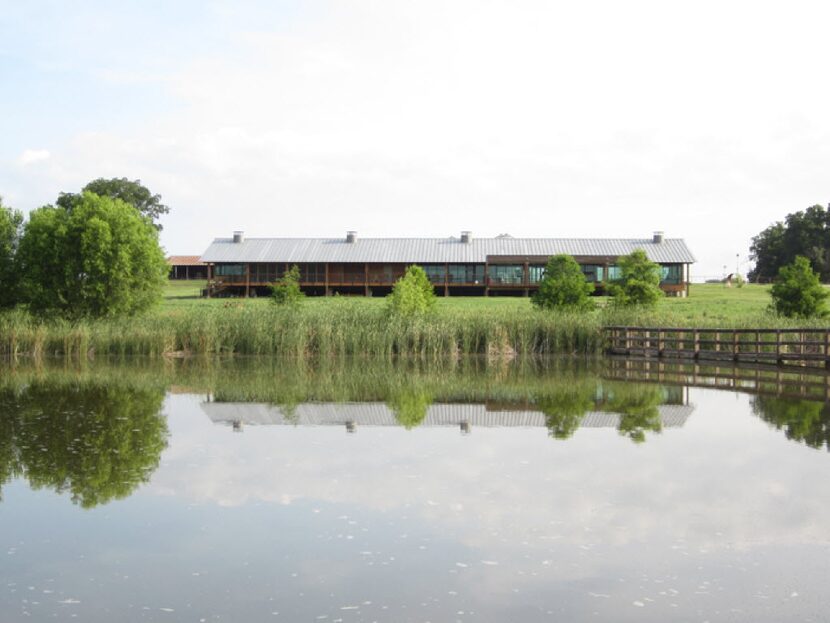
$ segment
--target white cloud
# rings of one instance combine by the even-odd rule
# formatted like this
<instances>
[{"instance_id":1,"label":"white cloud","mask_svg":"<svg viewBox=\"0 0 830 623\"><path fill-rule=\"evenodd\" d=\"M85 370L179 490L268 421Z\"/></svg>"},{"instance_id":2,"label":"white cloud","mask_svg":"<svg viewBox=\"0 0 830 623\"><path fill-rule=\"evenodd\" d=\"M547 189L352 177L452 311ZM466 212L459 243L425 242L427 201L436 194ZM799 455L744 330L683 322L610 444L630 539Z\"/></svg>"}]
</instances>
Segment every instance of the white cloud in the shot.
<instances>
[{"instance_id":1,"label":"white cloud","mask_svg":"<svg viewBox=\"0 0 830 623\"><path fill-rule=\"evenodd\" d=\"M22 166L26 166L47 160L51 157L51 153L45 149L25 149L18 159L18 163Z\"/></svg>"},{"instance_id":2,"label":"white cloud","mask_svg":"<svg viewBox=\"0 0 830 623\"><path fill-rule=\"evenodd\" d=\"M830 123L824 109L830 86L815 77L824 74L823 26L830 10L822 3L797 3L784 12L768 6L698 2L693 12L660 2L559 4L547 3L456 2L323 4L278 27L265 21L259 32L228 32L230 51L170 63L169 76L151 76L165 82L180 106L144 120L137 130L105 128L81 132L62 152L61 180L74 179L73 187L50 187L50 197L103 175L139 177L174 208L164 224L163 241L170 252L201 252L212 238L242 228L254 235L315 236L357 229L364 235L449 235L469 227L478 235L647 236L656 228L687 239L700 262L696 275L720 274L722 265L734 266L736 252L746 257L750 237L787 213L828 199ZM114 67L112 73L140 84L141 72Z\"/></svg>"}]
</instances>

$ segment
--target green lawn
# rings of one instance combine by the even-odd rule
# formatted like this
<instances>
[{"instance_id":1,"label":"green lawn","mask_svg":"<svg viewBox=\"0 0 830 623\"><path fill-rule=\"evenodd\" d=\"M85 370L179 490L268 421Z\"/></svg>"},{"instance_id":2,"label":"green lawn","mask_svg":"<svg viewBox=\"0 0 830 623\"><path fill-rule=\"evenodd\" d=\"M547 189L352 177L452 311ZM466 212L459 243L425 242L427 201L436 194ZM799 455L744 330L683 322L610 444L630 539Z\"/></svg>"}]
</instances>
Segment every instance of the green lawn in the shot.
<instances>
[{"instance_id":1,"label":"green lawn","mask_svg":"<svg viewBox=\"0 0 830 623\"><path fill-rule=\"evenodd\" d=\"M748 284L740 288L728 288L721 284L692 284L689 298L665 298L658 306L657 313L678 321L701 321L709 324L722 320L726 321L763 315L769 303L769 286ZM260 305L267 304L268 298L248 299L200 299L200 292L205 286L205 281L169 281L165 290L164 309L192 308L197 306ZM530 299L521 297L438 297L438 310L523 310L530 307ZM362 305L373 306L383 305L384 298L373 298L351 297ZM331 300L323 297L308 297L306 305L325 306ZM608 303L607 297L599 297L596 301L602 306Z\"/></svg>"}]
</instances>

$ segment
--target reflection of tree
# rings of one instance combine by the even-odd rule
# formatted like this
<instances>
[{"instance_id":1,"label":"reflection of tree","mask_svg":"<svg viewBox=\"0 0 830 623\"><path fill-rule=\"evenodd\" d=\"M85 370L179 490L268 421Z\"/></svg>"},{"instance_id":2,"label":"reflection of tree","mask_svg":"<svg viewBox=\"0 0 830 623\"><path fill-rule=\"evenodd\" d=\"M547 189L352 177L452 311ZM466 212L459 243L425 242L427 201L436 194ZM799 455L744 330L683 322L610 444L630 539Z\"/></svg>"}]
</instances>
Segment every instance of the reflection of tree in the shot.
<instances>
[{"instance_id":1,"label":"reflection of tree","mask_svg":"<svg viewBox=\"0 0 830 623\"><path fill-rule=\"evenodd\" d=\"M15 440L16 419L14 415L14 408L16 396L13 392L4 391L0 393L0 499L2 499L2 486L18 473L18 456Z\"/></svg>"},{"instance_id":2,"label":"reflection of tree","mask_svg":"<svg viewBox=\"0 0 830 623\"><path fill-rule=\"evenodd\" d=\"M427 411L432 402L432 398L428 393L414 389L409 388L396 392L387 402L388 406L393 412L398 422L407 429L411 429L420 425L426 417Z\"/></svg>"},{"instance_id":3,"label":"reflection of tree","mask_svg":"<svg viewBox=\"0 0 830 623\"><path fill-rule=\"evenodd\" d=\"M545 420L550 436L559 439L568 439L573 435L580 425L585 413L595 407L596 383L578 384L564 386L536 397L535 402L537 408L545 414Z\"/></svg>"},{"instance_id":4,"label":"reflection of tree","mask_svg":"<svg viewBox=\"0 0 830 623\"><path fill-rule=\"evenodd\" d=\"M787 438L793 440L802 442L813 448L827 447L830 451L830 407L823 402L806 400L797 400L758 395L752 398L752 404L753 412L778 430L783 429Z\"/></svg>"},{"instance_id":5,"label":"reflection of tree","mask_svg":"<svg viewBox=\"0 0 830 623\"><path fill-rule=\"evenodd\" d=\"M627 436L636 443L642 443L646 440L645 431L651 431L657 433L662 432L662 420L657 407L664 402L663 392L659 387L636 385L621 385L616 387L605 406L604 410L615 412L621 415L618 430L621 435Z\"/></svg>"},{"instance_id":6,"label":"reflection of tree","mask_svg":"<svg viewBox=\"0 0 830 623\"><path fill-rule=\"evenodd\" d=\"M128 496L140 483L146 482L158 465L161 452L166 445L167 428L165 419L159 415L164 393L162 388L121 387L116 384L54 384L39 382L30 385L17 395L8 390L3 392L2 403L7 407L0 416L3 422L0 436L10 429L14 430L14 442L21 472L27 477L33 487L53 487L59 492L70 491L73 501L87 508Z\"/></svg>"}]
</instances>

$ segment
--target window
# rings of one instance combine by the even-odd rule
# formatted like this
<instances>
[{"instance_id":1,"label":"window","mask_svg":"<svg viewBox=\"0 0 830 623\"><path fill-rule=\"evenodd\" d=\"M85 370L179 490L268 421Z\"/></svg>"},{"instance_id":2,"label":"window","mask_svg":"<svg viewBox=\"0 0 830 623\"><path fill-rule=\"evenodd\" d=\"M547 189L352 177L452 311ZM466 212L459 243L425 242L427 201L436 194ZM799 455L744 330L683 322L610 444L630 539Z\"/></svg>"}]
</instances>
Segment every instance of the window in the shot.
<instances>
[{"instance_id":1,"label":"window","mask_svg":"<svg viewBox=\"0 0 830 623\"><path fill-rule=\"evenodd\" d=\"M490 285L521 285L524 281L524 272L523 265L489 265L489 281Z\"/></svg>"},{"instance_id":2,"label":"window","mask_svg":"<svg viewBox=\"0 0 830 623\"><path fill-rule=\"evenodd\" d=\"M529 265L529 284L538 284L542 279L544 277L545 267L544 265Z\"/></svg>"},{"instance_id":3,"label":"window","mask_svg":"<svg viewBox=\"0 0 830 623\"><path fill-rule=\"evenodd\" d=\"M484 264L450 264L448 268L448 279L450 283L479 284L484 284Z\"/></svg>"},{"instance_id":4,"label":"window","mask_svg":"<svg viewBox=\"0 0 830 623\"><path fill-rule=\"evenodd\" d=\"M682 265L665 265L661 267L661 283L670 284L680 284L682 280Z\"/></svg>"},{"instance_id":5,"label":"window","mask_svg":"<svg viewBox=\"0 0 830 623\"><path fill-rule=\"evenodd\" d=\"M422 267L430 281L430 282L444 284L446 272L444 264L424 264Z\"/></svg>"}]
</instances>

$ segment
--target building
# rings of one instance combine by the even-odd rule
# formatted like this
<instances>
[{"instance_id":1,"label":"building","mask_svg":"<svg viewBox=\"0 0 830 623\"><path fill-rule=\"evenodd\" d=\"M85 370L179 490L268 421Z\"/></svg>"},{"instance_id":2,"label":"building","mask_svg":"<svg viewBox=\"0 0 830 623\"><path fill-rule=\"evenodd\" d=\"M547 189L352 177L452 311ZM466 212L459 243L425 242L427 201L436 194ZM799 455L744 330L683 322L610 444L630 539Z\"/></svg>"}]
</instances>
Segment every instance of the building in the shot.
<instances>
[{"instance_id":1,"label":"building","mask_svg":"<svg viewBox=\"0 0 830 623\"><path fill-rule=\"evenodd\" d=\"M200 256L169 256L166 261L170 267L169 279L174 280L189 280L191 279L206 280L208 275L208 268L206 264L200 260Z\"/></svg>"},{"instance_id":2,"label":"building","mask_svg":"<svg viewBox=\"0 0 830 623\"><path fill-rule=\"evenodd\" d=\"M351 230L344 238L245 238L242 232L235 232L233 238L216 238L200 258L208 267L208 296L252 296L266 294L268 285L280 278L294 264L300 269L302 290L310 295L353 294L385 297L409 265L416 264L424 268L440 296L527 296L538 288L548 257L558 254L571 254L581 266L588 280L597 284L597 293L602 293L607 282L620 274L616 263L620 257L641 248L662 270L661 288L669 295L684 296L688 294L689 266L696 260L682 239L665 239L661 231L646 239L583 239L519 238L503 235L493 238L474 238L468 230L458 238L360 238Z\"/></svg>"}]
</instances>

